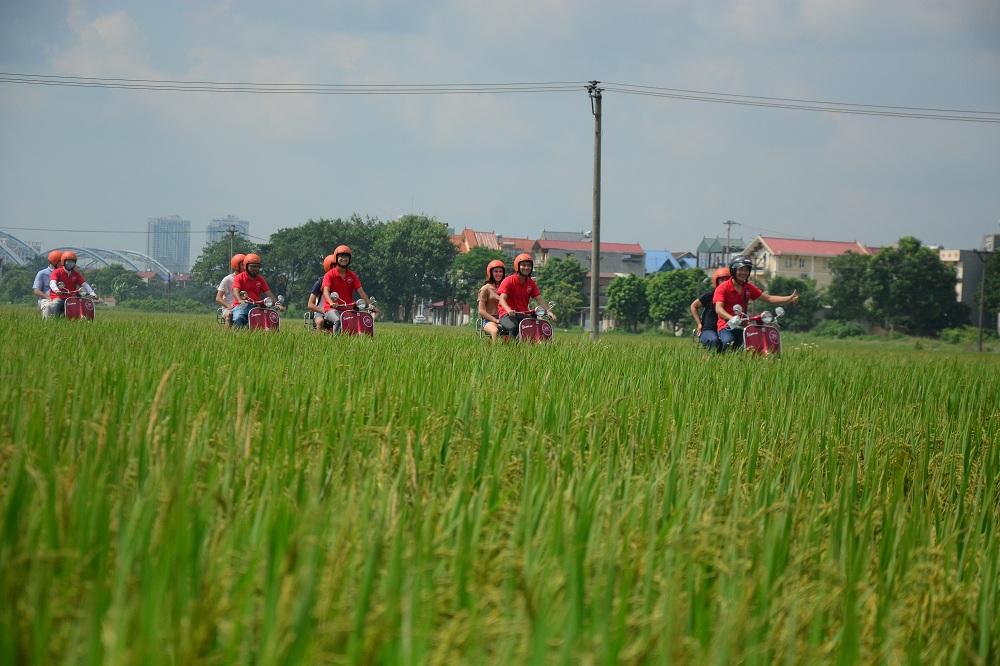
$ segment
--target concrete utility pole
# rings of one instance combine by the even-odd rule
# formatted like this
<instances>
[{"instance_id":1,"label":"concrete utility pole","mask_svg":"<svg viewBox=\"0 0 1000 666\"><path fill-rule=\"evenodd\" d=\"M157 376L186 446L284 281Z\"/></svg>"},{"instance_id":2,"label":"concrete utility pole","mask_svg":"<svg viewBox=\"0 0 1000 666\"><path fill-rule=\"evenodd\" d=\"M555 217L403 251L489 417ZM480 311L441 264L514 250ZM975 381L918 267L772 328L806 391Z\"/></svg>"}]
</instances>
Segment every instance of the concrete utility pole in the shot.
<instances>
[{"instance_id":1,"label":"concrete utility pole","mask_svg":"<svg viewBox=\"0 0 1000 666\"><path fill-rule=\"evenodd\" d=\"M230 252L229 254L231 258L234 253L234 238L236 231L235 225L230 225L227 230L229 234L230 240Z\"/></svg>"},{"instance_id":2,"label":"concrete utility pole","mask_svg":"<svg viewBox=\"0 0 1000 666\"><path fill-rule=\"evenodd\" d=\"M737 225L740 224L732 220L728 220L724 223L727 227L726 246L724 256L724 262L727 266L731 259L731 229L733 225Z\"/></svg>"},{"instance_id":3,"label":"concrete utility pole","mask_svg":"<svg viewBox=\"0 0 1000 666\"><path fill-rule=\"evenodd\" d=\"M983 352L984 323L984 303L986 295L985 290L988 252L977 250L975 252L981 263L981 280L979 293L978 314L978 351Z\"/></svg>"},{"instance_id":4,"label":"concrete utility pole","mask_svg":"<svg viewBox=\"0 0 1000 666\"><path fill-rule=\"evenodd\" d=\"M596 341L599 336L600 325L599 304L600 269L600 212L601 190L601 129L602 107L602 88L598 87L599 81L590 81L587 89L591 100L593 116L595 120L594 131L593 203L591 279L590 309L591 325L591 340Z\"/></svg>"}]
</instances>

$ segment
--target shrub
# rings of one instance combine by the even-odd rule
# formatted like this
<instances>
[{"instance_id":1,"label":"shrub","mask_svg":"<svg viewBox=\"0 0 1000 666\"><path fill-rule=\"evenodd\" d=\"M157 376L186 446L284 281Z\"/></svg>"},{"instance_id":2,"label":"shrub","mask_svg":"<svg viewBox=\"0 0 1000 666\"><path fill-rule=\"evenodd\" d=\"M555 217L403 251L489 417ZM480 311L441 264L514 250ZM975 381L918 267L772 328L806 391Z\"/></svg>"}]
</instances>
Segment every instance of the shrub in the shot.
<instances>
[{"instance_id":1,"label":"shrub","mask_svg":"<svg viewBox=\"0 0 1000 666\"><path fill-rule=\"evenodd\" d=\"M858 337L866 334L865 328L861 324L854 322L845 322L833 320L827 320L822 322L813 329L814 334L825 337L840 338Z\"/></svg>"}]
</instances>

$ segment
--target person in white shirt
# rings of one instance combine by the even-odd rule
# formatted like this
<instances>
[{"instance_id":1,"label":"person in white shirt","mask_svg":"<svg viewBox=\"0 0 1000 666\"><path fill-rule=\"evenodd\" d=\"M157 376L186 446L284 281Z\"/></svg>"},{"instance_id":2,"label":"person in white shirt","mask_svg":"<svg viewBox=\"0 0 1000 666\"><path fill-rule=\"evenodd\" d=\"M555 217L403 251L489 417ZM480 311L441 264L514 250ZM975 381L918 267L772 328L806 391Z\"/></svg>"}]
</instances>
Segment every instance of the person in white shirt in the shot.
<instances>
[{"instance_id":1,"label":"person in white shirt","mask_svg":"<svg viewBox=\"0 0 1000 666\"><path fill-rule=\"evenodd\" d=\"M232 326L232 311L234 303L233 288L233 281L236 275L244 270L243 263L246 255L238 253L231 258L230 264L232 272L223 278L218 287L216 297L216 302L222 307L225 326L228 328Z\"/></svg>"},{"instance_id":2,"label":"person in white shirt","mask_svg":"<svg viewBox=\"0 0 1000 666\"><path fill-rule=\"evenodd\" d=\"M48 255L47 259L49 265L45 268L41 269L35 276L33 284L33 292L38 299L38 305L43 319L48 319L50 300L49 286L50 278L53 271L61 265L62 252L59 250L53 250Z\"/></svg>"}]
</instances>

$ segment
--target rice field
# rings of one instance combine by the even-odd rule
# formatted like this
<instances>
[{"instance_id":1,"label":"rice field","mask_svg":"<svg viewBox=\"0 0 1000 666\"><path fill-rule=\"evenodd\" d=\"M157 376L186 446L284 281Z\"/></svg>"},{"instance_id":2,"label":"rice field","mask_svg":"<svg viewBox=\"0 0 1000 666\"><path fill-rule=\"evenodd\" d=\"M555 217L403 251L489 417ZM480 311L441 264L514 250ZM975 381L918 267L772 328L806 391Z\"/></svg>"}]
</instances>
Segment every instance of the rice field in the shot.
<instances>
[{"instance_id":1,"label":"rice field","mask_svg":"<svg viewBox=\"0 0 1000 666\"><path fill-rule=\"evenodd\" d=\"M291 318L277 336L226 333L205 317L98 314L96 325L40 321L29 310L0 310L0 414L0 664L710 663L997 663L1000 659L1000 579L997 530L1000 519L1000 356L787 343L778 362L740 356L708 359L686 339L606 337L598 345L563 333L552 346L488 346L465 330L383 325L374 340L311 336Z\"/></svg>"}]
</instances>

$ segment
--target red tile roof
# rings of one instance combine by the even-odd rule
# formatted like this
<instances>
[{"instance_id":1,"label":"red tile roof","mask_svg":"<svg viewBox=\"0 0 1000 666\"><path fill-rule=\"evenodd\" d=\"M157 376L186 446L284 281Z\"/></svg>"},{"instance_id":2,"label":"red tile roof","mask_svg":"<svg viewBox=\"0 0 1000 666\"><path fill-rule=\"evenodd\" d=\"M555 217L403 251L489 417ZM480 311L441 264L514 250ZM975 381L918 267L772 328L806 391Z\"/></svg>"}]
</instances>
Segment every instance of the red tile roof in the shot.
<instances>
[{"instance_id":1,"label":"red tile roof","mask_svg":"<svg viewBox=\"0 0 1000 666\"><path fill-rule=\"evenodd\" d=\"M588 251L592 249L592 243L589 241L567 241L539 240L538 242L541 249L546 250L583 251ZM633 254L646 254L639 243L607 243L601 242L600 247L602 252L612 253Z\"/></svg>"},{"instance_id":2,"label":"red tile roof","mask_svg":"<svg viewBox=\"0 0 1000 666\"><path fill-rule=\"evenodd\" d=\"M534 247L535 241L529 238L511 237L502 236L498 238L501 246L508 245L512 245L517 250L532 251Z\"/></svg>"},{"instance_id":3,"label":"red tile roof","mask_svg":"<svg viewBox=\"0 0 1000 666\"><path fill-rule=\"evenodd\" d=\"M488 249L499 250L501 249L494 232L481 232L465 228L462 233L469 249L476 247L484 247Z\"/></svg>"},{"instance_id":4,"label":"red tile roof","mask_svg":"<svg viewBox=\"0 0 1000 666\"><path fill-rule=\"evenodd\" d=\"M848 242L840 241L812 240L803 240L761 236L761 240L769 247L773 254L778 255L788 254L812 256L839 256L850 251L859 254L871 254L870 249L855 241Z\"/></svg>"}]
</instances>

